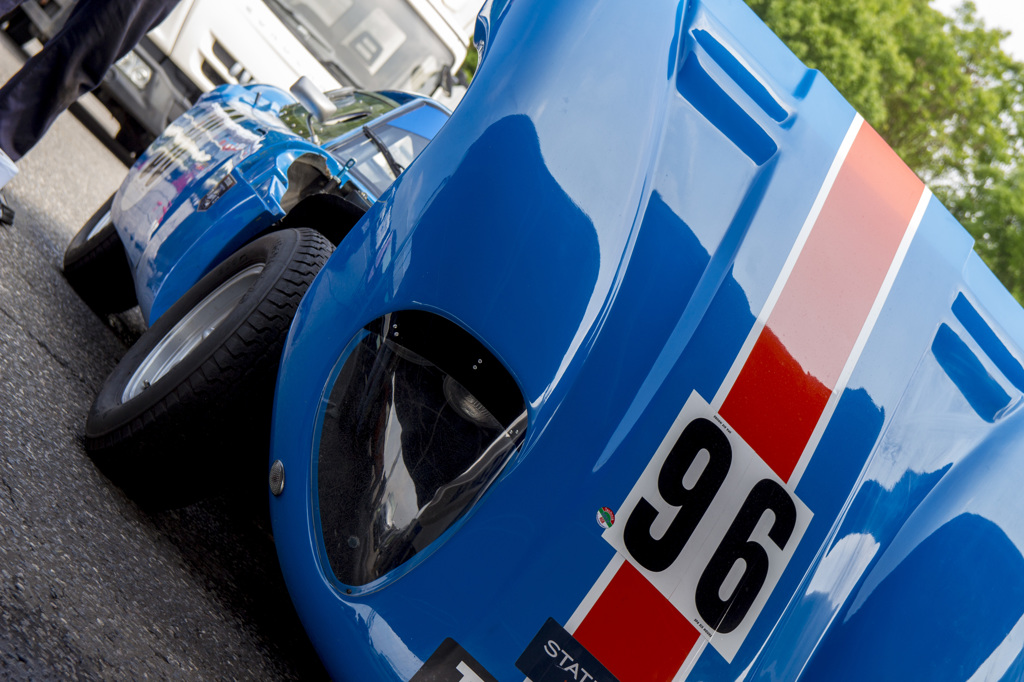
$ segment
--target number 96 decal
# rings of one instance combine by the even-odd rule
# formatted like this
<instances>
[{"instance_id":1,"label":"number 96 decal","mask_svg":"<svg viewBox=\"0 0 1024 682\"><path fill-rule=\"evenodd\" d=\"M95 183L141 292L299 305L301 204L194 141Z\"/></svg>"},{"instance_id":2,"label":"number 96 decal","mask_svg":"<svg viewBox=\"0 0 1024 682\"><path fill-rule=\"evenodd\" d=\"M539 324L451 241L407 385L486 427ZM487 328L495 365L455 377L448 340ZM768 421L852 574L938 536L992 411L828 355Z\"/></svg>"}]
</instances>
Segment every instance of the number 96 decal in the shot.
<instances>
[{"instance_id":1,"label":"number 96 decal","mask_svg":"<svg viewBox=\"0 0 1024 682\"><path fill-rule=\"evenodd\" d=\"M732 660L793 554L813 514L753 450L717 416L698 394L693 393L645 470L619 509L616 522L602 536L650 581L702 633L728 662Z\"/></svg>"}]
</instances>

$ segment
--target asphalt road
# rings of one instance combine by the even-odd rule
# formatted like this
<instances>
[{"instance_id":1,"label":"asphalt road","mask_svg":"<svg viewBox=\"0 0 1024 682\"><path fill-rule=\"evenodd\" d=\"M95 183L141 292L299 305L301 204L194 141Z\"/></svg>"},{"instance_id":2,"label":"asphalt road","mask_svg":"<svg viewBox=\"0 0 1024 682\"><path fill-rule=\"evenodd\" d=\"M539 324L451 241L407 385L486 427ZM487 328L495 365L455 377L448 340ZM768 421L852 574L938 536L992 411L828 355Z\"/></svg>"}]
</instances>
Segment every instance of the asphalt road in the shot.
<instances>
[{"instance_id":1,"label":"asphalt road","mask_svg":"<svg viewBox=\"0 0 1024 682\"><path fill-rule=\"evenodd\" d=\"M58 120L45 139L19 163L20 173L4 190L17 212L13 228L0 228L0 679L318 679L326 676L293 611L279 571L260 492L250 496L223 496L181 510L147 515L93 467L80 442L86 415L98 387L144 326L137 310L100 320L79 300L60 274L63 250L76 231L118 186L127 171L77 120L66 114ZM6 43L0 43L0 81L5 81L21 61Z\"/></svg>"}]
</instances>

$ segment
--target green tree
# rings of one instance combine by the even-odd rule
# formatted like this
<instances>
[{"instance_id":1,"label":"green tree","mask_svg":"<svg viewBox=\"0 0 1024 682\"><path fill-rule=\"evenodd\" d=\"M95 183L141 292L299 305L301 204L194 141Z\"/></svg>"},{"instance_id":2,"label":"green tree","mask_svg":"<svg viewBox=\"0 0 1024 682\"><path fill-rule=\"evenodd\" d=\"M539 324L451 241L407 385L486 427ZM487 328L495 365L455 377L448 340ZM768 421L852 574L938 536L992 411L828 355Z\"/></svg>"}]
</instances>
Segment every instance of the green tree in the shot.
<instances>
[{"instance_id":1,"label":"green tree","mask_svg":"<svg viewBox=\"0 0 1024 682\"><path fill-rule=\"evenodd\" d=\"M1024 67L999 48L1004 32L984 27L972 2L965 2L952 17L945 17L923 0L748 0L748 4L805 63L822 71L917 173L976 238L978 252L1017 298L1024 301L1024 142Z\"/></svg>"},{"instance_id":2,"label":"green tree","mask_svg":"<svg viewBox=\"0 0 1024 682\"><path fill-rule=\"evenodd\" d=\"M471 44L468 49L467 54L462 64L455 73L467 84L472 80L478 65L478 54L475 46Z\"/></svg>"}]
</instances>

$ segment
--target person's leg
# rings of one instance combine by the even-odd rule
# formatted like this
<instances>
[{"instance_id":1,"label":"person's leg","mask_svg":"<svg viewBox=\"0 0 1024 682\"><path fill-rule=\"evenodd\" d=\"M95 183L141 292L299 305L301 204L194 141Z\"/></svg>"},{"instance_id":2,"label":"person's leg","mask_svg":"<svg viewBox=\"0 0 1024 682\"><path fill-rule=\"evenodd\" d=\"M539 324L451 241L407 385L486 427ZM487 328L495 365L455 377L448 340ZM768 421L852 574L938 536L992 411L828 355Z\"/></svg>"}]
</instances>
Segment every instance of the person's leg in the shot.
<instances>
[{"instance_id":1,"label":"person's leg","mask_svg":"<svg viewBox=\"0 0 1024 682\"><path fill-rule=\"evenodd\" d=\"M19 159L42 137L56 118L79 97L95 88L113 63L131 49L145 33L161 21L173 8L179 0L79 0L63 28L0 89L0 147L14 160Z\"/></svg>"}]
</instances>

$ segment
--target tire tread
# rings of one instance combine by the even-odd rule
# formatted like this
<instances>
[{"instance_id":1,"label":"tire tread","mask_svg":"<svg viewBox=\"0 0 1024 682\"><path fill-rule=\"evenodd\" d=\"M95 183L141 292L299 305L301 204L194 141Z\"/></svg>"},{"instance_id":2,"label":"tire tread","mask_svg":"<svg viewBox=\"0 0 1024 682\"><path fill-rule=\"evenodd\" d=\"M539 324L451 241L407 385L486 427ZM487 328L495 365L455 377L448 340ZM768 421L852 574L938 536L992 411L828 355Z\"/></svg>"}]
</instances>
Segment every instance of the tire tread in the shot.
<instances>
[{"instance_id":1,"label":"tire tread","mask_svg":"<svg viewBox=\"0 0 1024 682\"><path fill-rule=\"evenodd\" d=\"M146 507L163 508L189 503L212 490L201 484L192 486L190 467L199 467L214 483L235 475L231 469L251 463L261 477L269 444L269 428L274 388L280 357L291 321L308 286L333 251L333 245L315 230L297 228L297 242L285 271L242 323L179 384L135 418L106 432L91 434L87 424L85 446L98 466L115 482Z\"/></svg>"}]
</instances>

